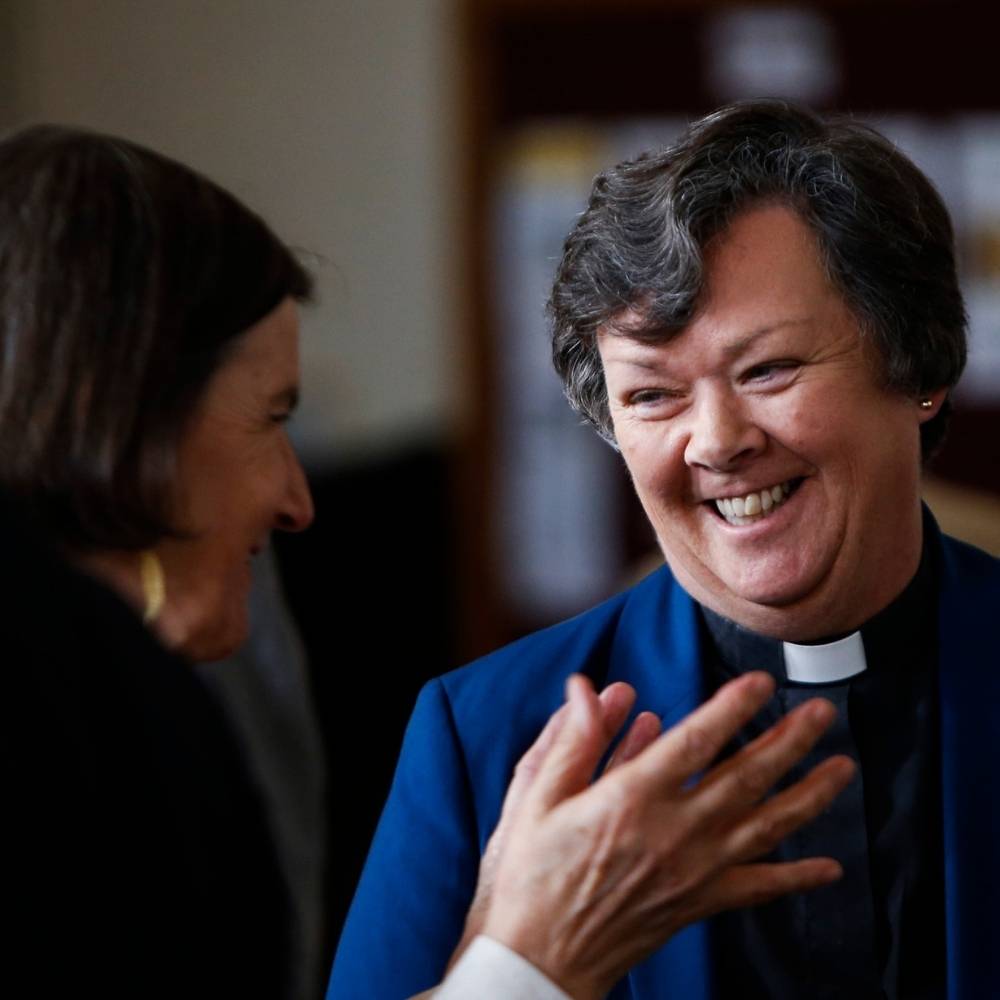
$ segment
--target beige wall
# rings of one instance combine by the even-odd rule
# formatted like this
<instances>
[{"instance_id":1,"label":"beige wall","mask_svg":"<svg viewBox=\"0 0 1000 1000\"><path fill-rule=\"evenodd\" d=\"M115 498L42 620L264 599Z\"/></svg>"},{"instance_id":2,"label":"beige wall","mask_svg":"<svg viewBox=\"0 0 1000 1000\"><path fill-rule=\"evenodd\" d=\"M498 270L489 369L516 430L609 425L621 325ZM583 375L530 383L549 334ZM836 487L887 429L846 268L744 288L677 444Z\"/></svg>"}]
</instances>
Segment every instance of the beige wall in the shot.
<instances>
[{"instance_id":1,"label":"beige wall","mask_svg":"<svg viewBox=\"0 0 1000 1000\"><path fill-rule=\"evenodd\" d=\"M287 242L316 253L319 302L304 318L305 404L299 426L309 458L346 455L446 434L453 411L453 231L457 153L452 5L448 0L23 0L3 0L0 24L7 60L0 74L0 126L35 120L61 121L116 132L175 156L214 177L263 214Z\"/></svg>"}]
</instances>

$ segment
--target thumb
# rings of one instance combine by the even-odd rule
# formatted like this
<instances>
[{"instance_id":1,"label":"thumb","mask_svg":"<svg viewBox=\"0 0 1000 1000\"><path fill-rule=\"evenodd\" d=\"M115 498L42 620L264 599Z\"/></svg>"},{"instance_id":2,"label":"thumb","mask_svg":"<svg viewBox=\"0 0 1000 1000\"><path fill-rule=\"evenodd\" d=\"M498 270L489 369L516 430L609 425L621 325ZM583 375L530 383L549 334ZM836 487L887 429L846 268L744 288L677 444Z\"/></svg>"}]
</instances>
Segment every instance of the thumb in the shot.
<instances>
[{"instance_id":1,"label":"thumb","mask_svg":"<svg viewBox=\"0 0 1000 1000\"><path fill-rule=\"evenodd\" d=\"M589 680L580 675L571 675L567 681L565 716L525 796L524 809L536 815L548 812L563 800L587 787L601 758L608 746L613 733L609 734L604 724L600 702Z\"/></svg>"}]
</instances>

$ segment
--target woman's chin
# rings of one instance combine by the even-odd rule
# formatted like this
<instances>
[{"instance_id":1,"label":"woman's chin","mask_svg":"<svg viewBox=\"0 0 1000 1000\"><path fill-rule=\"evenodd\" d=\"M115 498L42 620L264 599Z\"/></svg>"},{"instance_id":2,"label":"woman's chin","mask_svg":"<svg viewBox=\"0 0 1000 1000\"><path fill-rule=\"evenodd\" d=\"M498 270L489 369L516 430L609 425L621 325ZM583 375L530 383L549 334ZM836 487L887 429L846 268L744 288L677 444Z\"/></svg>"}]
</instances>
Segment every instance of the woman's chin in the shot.
<instances>
[{"instance_id":1,"label":"woman's chin","mask_svg":"<svg viewBox=\"0 0 1000 1000\"><path fill-rule=\"evenodd\" d=\"M784 558L775 552L772 556L751 562L745 560L736 565L724 565L709 568L715 572L704 573L700 588L704 595L704 602L710 605L725 604L734 610L740 608L778 609L797 605L815 593L829 574L829 560L805 560L797 553Z\"/></svg>"},{"instance_id":2,"label":"woman's chin","mask_svg":"<svg viewBox=\"0 0 1000 1000\"><path fill-rule=\"evenodd\" d=\"M205 663L223 661L236 654L243 645L242 641L206 646L184 654L191 662Z\"/></svg>"},{"instance_id":3,"label":"woman's chin","mask_svg":"<svg viewBox=\"0 0 1000 1000\"><path fill-rule=\"evenodd\" d=\"M248 624L245 608L240 615L233 615L224 621L206 623L204 627L190 632L187 637L174 647L176 652L193 662L213 662L223 660L235 654L244 644L248 636Z\"/></svg>"}]
</instances>

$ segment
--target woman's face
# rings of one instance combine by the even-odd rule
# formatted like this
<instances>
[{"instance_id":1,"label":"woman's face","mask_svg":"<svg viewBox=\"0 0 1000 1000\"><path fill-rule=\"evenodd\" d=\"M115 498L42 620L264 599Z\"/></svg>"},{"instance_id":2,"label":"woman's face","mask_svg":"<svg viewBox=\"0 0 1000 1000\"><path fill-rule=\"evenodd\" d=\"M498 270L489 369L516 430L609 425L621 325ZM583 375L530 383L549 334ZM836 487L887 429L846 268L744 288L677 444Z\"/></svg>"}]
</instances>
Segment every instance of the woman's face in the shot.
<instances>
[{"instance_id":1,"label":"woman's face","mask_svg":"<svg viewBox=\"0 0 1000 1000\"><path fill-rule=\"evenodd\" d=\"M675 338L655 345L606 331L598 335L615 434L641 500L673 572L695 599L749 628L788 640L815 638L852 629L888 604L916 571L921 543L919 426L939 408L944 392L934 393L932 409L881 386L871 349L863 342L857 321L824 275L814 236L792 210L771 204L742 213L706 250L706 288L695 319Z\"/></svg>"},{"instance_id":2,"label":"woman's face","mask_svg":"<svg viewBox=\"0 0 1000 1000\"><path fill-rule=\"evenodd\" d=\"M248 630L247 611L252 559L267 543L272 529L296 531L306 528L313 518L312 502L305 476L287 435L286 422L297 402L299 376L297 306L288 298L238 339L211 381L183 437L179 451L176 521L191 537L164 540L155 547L164 568L169 615L163 620L180 622L183 632L172 643L193 660L214 660L230 654L244 641Z\"/></svg>"}]
</instances>

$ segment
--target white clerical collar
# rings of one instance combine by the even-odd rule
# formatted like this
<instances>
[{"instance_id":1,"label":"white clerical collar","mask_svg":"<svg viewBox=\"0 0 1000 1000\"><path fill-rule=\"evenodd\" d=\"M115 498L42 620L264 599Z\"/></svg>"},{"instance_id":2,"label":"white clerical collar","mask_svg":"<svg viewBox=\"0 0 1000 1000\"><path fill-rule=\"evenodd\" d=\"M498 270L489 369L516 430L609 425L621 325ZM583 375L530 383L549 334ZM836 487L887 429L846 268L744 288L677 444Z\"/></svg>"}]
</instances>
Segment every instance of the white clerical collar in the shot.
<instances>
[{"instance_id":1,"label":"white clerical collar","mask_svg":"<svg viewBox=\"0 0 1000 1000\"><path fill-rule=\"evenodd\" d=\"M828 643L816 645L805 645L782 642L786 675L790 681L809 684L827 684L840 682L864 672L867 666L861 632L857 631L841 639Z\"/></svg>"}]
</instances>

